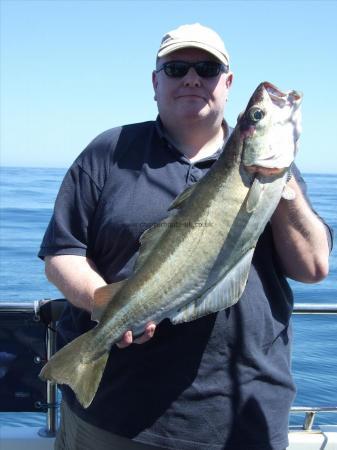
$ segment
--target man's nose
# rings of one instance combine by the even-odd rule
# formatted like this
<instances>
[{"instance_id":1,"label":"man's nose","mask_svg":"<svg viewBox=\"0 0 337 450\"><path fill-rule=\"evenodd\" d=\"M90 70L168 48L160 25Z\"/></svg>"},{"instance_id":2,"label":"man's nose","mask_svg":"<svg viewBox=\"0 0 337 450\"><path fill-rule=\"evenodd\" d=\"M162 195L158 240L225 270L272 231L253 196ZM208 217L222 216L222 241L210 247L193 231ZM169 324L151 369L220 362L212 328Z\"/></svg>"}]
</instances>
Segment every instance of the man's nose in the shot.
<instances>
[{"instance_id":1,"label":"man's nose","mask_svg":"<svg viewBox=\"0 0 337 450\"><path fill-rule=\"evenodd\" d=\"M201 85L200 78L196 71L195 71L194 67L190 67L187 73L184 78L184 86L189 87L200 87Z\"/></svg>"}]
</instances>

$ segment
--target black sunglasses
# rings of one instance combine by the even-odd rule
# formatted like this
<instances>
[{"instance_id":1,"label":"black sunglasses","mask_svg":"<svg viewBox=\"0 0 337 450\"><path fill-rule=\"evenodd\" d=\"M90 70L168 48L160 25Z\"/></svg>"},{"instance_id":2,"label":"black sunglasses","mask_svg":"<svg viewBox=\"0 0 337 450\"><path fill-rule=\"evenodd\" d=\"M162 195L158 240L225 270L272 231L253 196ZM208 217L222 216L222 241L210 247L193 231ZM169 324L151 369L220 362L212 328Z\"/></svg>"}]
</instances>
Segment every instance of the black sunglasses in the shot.
<instances>
[{"instance_id":1,"label":"black sunglasses","mask_svg":"<svg viewBox=\"0 0 337 450\"><path fill-rule=\"evenodd\" d=\"M214 61L202 61L193 63L182 61L171 61L163 64L160 69L156 70L156 74L162 70L163 70L168 77L175 78L180 78L185 76L188 72L191 67L193 67L199 76L203 78L210 78L218 76L222 72L227 73L229 68L229 67L221 63Z\"/></svg>"}]
</instances>

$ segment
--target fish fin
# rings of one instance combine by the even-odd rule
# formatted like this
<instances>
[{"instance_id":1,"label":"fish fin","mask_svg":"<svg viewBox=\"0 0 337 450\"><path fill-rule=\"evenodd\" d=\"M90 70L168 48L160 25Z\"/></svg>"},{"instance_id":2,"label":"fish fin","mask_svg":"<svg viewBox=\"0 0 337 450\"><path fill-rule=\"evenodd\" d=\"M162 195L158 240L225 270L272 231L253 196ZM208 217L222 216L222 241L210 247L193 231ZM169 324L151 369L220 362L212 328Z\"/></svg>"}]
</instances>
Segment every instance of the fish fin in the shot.
<instances>
[{"instance_id":1,"label":"fish fin","mask_svg":"<svg viewBox=\"0 0 337 450\"><path fill-rule=\"evenodd\" d=\"M227 308L236 303L242 294L246 285L254 251L254 247L246 253L243 257L216 285L212 287L200 298L193 302L186 305L178 310L170 319L173 324L175 324L192 321L198 318Z\"/></svg>"},{"instance_id":2,"label":"fish fin","mask_svg":"<svg viewBox=\"0 0 337 450\"><path fill-rule=\"evenodd\" d=\"M286 200L294 200L296 196L296 195L295 191L291 188L289 186L285 185L281 195L281 197L285 199Z\"/></svg>"},{"instance_id":3,"label":"fish fin","mask_svg":"<svg viewBox=\"0 0 337 450\"><path fill-rule=\"evenodd\" d=\"M159 223L154 225L148 229L144 231L139 240L141 244L138 257L135 264L134 270L135 272L141 267L148 256L159 241L164 233L171 225L176 215L177 211L171 211L173 210L181 207L185 201L189 198L191 194L194 190L197 183L187 188L180 194L176 198L170 206L169 205L168 211L170 211L170 215Z\"/></svg>"},{"instance_id":4,"label":"fish fin","mask_svg":"<svg viewBox=\"0 0 337 450\"><path fill-rule=\"evenodd\" d=\"M157 224L154 225L142 233L139 239L141 245L134 269L135 272L141 267L154 248L160 240L165 232L171 225L174 220L176 213L172 212L169 216Z\"/></svg>"},{"instance_id":5,"label":"fish fin","mask_svg":"<svg viewBox=\"0 0 337 450\"><path fill-rule=\"evenodd\" d=\"M194 184L186 188L183 192L179 194L169 207L168 209L169 211L173 209L180 208L183 204L190 196L193 192L197 184L197 183Z\"/></svg>"},{"instance_id":6,"label":"fish fin","mask_svg":"<svg viewBox=\"0 0 337 450\"><path fill-rule=\"evenodd\" d=\"M93 329L77 338L58 351L48 362L42 369L39 376L43 380L49 380L54 383L65 384L71 387L82 406L86 408L90 405L97 391L110 353L106 351L96 359L86 361L83 356L87 350L88 344L92 339Z\"/></svg>"},{"instance_id":7,"label":"fish fin","mask_svg":"<svg viewBox=\"0 0 337 450\"><path fill-rule=\"evenodd\" d=\"M256 178L255 178L251 187L249 191L246 203L246 209L248 213L252 213L256 209L259 202L262 196L264 189L264 185L260 183L260 181Z\"/></svg>"},{"instance_id":8,"label":"fish fin","mask_svg":"<svg viewBox=\"0 0 337 450\"><path fill-rule=\"evenodd\" d=\"M99 322L109 302L110 302L123 286L126 283L127 279L118 282L109 284L105 286L99 288L95 290L94 295L94 305L93 310L91 316L91 320Z\"/></svg>"}]
</instances>

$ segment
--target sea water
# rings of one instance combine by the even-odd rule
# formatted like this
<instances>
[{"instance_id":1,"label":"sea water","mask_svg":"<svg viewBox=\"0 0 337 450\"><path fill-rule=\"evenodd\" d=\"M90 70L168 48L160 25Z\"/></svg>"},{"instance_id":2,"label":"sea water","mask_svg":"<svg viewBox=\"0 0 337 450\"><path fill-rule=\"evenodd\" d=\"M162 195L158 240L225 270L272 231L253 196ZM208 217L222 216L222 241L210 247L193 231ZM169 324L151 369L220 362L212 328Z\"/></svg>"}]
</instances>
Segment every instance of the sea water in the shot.
<instances>
[{"instance_id":1,"label":"sea water","mask_svg":"<svg viewBox=\"0 0 337 450\"><path fill-rule=\"evenodd\" d=\"M65 173L65 169L38 168L0 168L1 185L0 196L0 301L16 301L21 302L37 300L44 298L59 298L63 295L47 281L44 275L43 262L36 257L41 240L52 213L53 206L58 189ZM293 316L294 337L293 354L293 371L297 389L297 395L294 404L298 406L337 406L337 316ZM307 174L303 176L308 186L308 191L313 207L335 231L337 237L337 175ZM324 281L313 285L291 282L295 297L295 302L318 303L337 303L337 243L330 257L330 274ZM45 419L43 414L33 413L9 414L0 413L1 424L43 426ZM337 423L337 414L320 414L314 423ZM303 417L294 416L290 417L292 424L303 422Z\"/></svg>"}]
</instances>

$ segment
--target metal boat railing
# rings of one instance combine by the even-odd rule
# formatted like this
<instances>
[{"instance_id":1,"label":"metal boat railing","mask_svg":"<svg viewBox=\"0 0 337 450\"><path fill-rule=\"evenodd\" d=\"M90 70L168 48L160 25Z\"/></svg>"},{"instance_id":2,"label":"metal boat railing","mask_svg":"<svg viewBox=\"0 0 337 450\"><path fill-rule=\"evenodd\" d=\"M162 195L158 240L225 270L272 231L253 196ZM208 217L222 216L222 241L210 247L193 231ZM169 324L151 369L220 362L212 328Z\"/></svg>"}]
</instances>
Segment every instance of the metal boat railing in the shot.
<instances>
[{"instance_id":1,"label":"metal boat railing","mask_svg":"<svg viewBox=\"0 0 337 450\"><path fill-rule=\"evenodd\" d=\"M297 406L293 406L290 411L292 414L301 413L305 413L305 417L303 425L303 429L306 431L311 431L313 426L315 417L317 413L337 413L337 406L327 407L313 407Z\"/></svg>"},{"instance_id":2,"label":"metal boat railing","mask_svg":"<svg viewBox=\"0 0 337 450\"><path fill-rule=\"evenodd\" d=\"M56 351L56 328L57 322L66 304L66 299L45 299L32 302L0 302L0 312L19 313L33 313L35 322L43 321L46 328L46 357L48 361ZM57 415L59 405L57 398L57 385L48 381L46 383L46 404L38 401L35 405L36 409L47 409L46 420L46 426L39 430L39 435L45 437L55 437L58 426ZM35 357L34 362L38 364L42 362L39 357Z\"/></svg>"},{"instance_id":3,"label":"metal boat railing","mask_svg":"<svg viewBox=\"0 0 337 450\"><path fill-rule=\"evenodd\" d=\"M293 314L313 314L317 315L322 314L322 315L337 314L337 304L335 303L321 303L323 304L315 303L296 303L294 306Z\"/></svg>"},{"instance_id":4,"label":"metal boat railing","mask_svg":"<svg viewBox=\"0 0 337 450\"><path fill-rule=\"evenodd\" d=\"M292 414L305 413L305 416L303 424L303 430L307 431L311 431L313 427L315 418L317 413L337 413L337 406L322 407L304 406L293 406L290 411ZM293 313L300 315L326 315L337 314L337 304L324 303L320 304L314 303L295 303Z\"/></svg>"},{"instance_id":5,"label":"metal boat railing","mask_svg":"<svg viewBox=\"0 0 337 450\"><path fill-rule=\"evenodd\" d=\"M21 312L33 312L37 321L42 319L46 326L46 349L47 361L56 352L56 327L57 321L61 315L66 303L66 299L49 300L51 299L45 299L32 302L0 302L0 312ZM57 385L47 381L46 388L47 396L47 403L43 405L36 404L37 408L47 407L46 423L46 427L40 430L39 435L51 437L55 436L57 428L57 412L59 405L57 401ZM311 431L313 426L315 417L317 413L337 413L337 406L316 407L314 406L293 406L290 411L292 414L305 413L305 417L302 430ZM337 314L337 303L331 304L324 304L298 303L294 305L294 314L320 314L324 315Z\"/></svg>"},{"instance_id":6,"label":"metal boat railing","mask_svg":"<svg viewBox=\"0 0 337 450\"><path fill-rule=\"evenodd\" d=\"M40 430L39 434L46 437L55 436L57 429L57 413L59 406L57 399L57 385L47 380L46 384L47 384L46 390L47 392L47 414L46 419L47 423L45 428ZM47 349L47 360L49 360L56 351L56 320L51 320L47 328L46 345Z\"/></svg>"}]
</instances>

